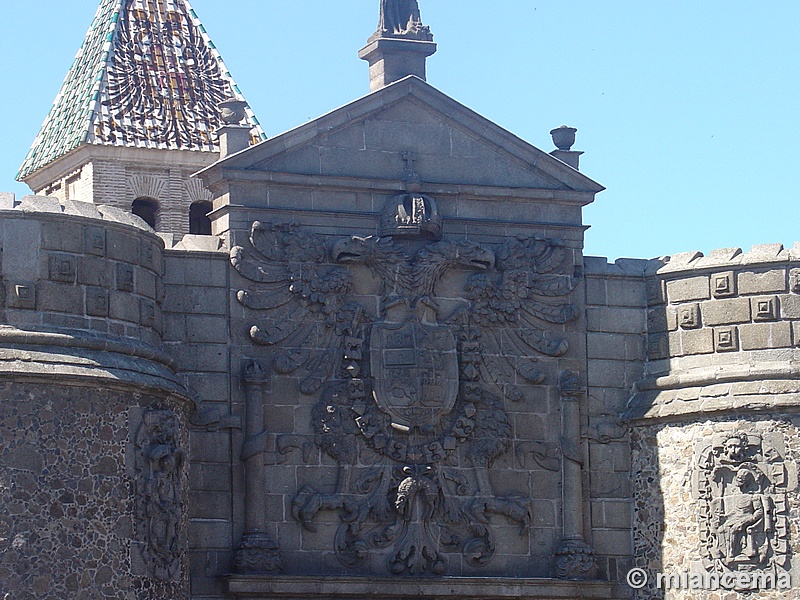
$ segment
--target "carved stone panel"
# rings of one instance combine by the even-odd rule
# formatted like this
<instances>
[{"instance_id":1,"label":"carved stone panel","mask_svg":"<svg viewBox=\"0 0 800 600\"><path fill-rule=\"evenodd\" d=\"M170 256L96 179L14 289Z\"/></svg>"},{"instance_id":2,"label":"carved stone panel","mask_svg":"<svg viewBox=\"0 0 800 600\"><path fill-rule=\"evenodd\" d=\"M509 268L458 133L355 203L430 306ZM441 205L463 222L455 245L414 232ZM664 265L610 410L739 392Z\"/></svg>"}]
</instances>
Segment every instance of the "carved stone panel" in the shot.
<instances>
[{"instance_id":1,"label":"carved stone panel","mask_svg":"<svg viewBox=\"0 0 800 600\"><path fill-rule=\"evenodd\" d=\"M272 348L272 367L278 375L296 378L301 393L316 399L310 415L317 447L339 466L337 482L328 488L309 482L298 489L292 503L293 516L307 531L316 532L322 511L338 511L339 526L332 542L337 557L347 568L363 567L379 553L390 574L440 575L449 571L448 557L461 554L466 566L487 566L496 552L496 535L491 515L501 515L527 533L531 517L530 498L497 492L489 468L500 459L514 465L512 420L508 404L524 400L520 388L546 382L555 373L541 368L535 357L560 357L569 349L562 327L576 317L568 298L577 285L572 251L555 240L536 237L515 238L496 245L436 239L425 232L403 231L403 236L325 238L294 225L254 223L248 248L236 247L231 250L231 263L249 284L236 295L250 319L250 339L257 345ZM425 214L438 213L433 199L426 199ZM399 205L391 200L392 215Z\"/></svg>"},{"instance_id":2,"label":"carved stone panel","mask_svg":"<svg viewBox=\"0 0 800 600\"><path fill-rule=\"evenodd\" d=\"M136 541L133 550L137 555L137 562L143 563L148 575L158 580L173 581L181 578L183 548L185 540L185 451L181 448L179 419L172 410L157 410L151 409L144 412L135 435L135 465Z\"/></svg>"},{"instance_id":3,"label":"carved stone panel","mask_svg":"<svg viewBox=\"0 0 800 600\"><path fill-rule=\"evenodd\" d=\"M726 433L720 433L696 446L696 466L694 476L694 492L699 505L699 516L701 551L704 566L712 573L761 572L775 576L790 569L789 510L787 493L796 486L796 467L786 461L785 443L781 432L760 433L739 429Z\"/></svg>"}]
</instances>

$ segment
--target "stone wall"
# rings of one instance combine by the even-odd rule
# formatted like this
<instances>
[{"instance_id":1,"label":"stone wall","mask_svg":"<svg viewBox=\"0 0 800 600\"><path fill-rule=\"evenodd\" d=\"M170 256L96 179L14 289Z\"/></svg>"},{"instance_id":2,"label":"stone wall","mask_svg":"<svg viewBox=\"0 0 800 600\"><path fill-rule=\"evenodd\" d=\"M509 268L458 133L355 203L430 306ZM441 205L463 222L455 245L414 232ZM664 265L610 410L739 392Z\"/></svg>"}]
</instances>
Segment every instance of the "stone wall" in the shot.
<instances>
[{"instance_id":1,"label":"stone wall","mask_svg":"<svg viewBox=\"0 0 800 600\"><path fill-rule=\"evenodd\" d=\"M786 250L780 245L755 246L748 254L732 248L713 252L707 258L698 252L675 256L648 279L648 360L626 414L633 426L634 500L636 509L634 556L637 565L650 573L651 583L637 595L642 598L706 598L703 592L687 590L656 590L655 573L698 573L720 577L751 576L773 577L758 596L768 598L786 598L782 584L800 581L798 567L797 410L800 394L797 378L799 302L798 270L800 247ZM737 590L741 593L752 583L742 582Z\"/></svg>"},{"instance_id":2,"label":"stone wall","mask_svg":"<svg viewBox=\"0 0 800 600\"><path fill-rule=\"evenodd\" d=\"M188 416L193 406L171 359L161 351L163 276L163 241L129 213L112 208L30 195L18 203L4 195L0 219L3 288L0 363L0 381L4 399L0 407L0 493L5 510L0 520L0 591L10 597L46 599L72 597L159 598L188 596Z\"/></svg>"}]
</instances>

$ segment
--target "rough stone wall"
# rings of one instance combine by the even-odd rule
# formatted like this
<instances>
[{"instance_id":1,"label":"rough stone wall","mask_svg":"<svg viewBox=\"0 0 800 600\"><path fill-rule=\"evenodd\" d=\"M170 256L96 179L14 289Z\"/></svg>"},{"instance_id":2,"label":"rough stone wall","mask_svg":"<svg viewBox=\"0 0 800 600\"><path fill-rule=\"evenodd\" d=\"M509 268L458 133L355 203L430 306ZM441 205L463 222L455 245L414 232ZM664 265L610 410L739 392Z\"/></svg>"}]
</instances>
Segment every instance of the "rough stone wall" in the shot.
<instances>
[{"instance_id":1,"label":"rough stone wall","mask_svg":"<svg viewBox=\"0 0 800 600\"><path fill-rule=\"evenodd\" d=\"M696 589L655 589L655 572L726 576L772 575L771 585L760 585L759 597L785 599L787 591L779 588L782 576L797 584L798 570L797 408L800 404L797 367L800 246L786 250L781 245L755 246L748 254L733 248L713 252L707 257L695 252L672 257L657 273L648 275L648 360L626 414L633 426L634 501L636 506L634 555L637 566L647 570L652 580L636 597L679 599L712 597ZM745 587L728 591L731 597L743 597Z\"/></svg>"},{"instance_id":2,"label":"rough stone wall","mask_svg":"<svg viewBox=\"0 0 800 600\"><path fill-rule=\"evenodd\" d=\"M0 215L0 245L2 249L3 324L0 328L0 382L4 398L0 411L0 494L6 511L0 519L0 590L11 597L43 599L73 597L157 598L188 597L189 573L186 549L188 538L188 446L187 419L191 403L170 359L161 352L162 240L129 213L109 207L31 196L18 202L4 195Z\"/></svg>"}]
</instances>

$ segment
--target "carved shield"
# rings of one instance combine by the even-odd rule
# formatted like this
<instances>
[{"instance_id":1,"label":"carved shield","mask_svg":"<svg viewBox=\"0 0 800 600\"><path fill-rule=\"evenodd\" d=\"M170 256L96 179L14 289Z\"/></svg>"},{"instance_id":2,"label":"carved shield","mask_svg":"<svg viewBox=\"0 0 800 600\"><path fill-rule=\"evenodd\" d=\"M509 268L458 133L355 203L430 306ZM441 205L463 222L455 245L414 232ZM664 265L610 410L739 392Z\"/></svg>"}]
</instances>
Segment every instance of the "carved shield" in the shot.
<instances>
[{"instance_id":1,"label":"carved shield","mask_svg":"<svg viewBox=\"0 0 800 600\"><path fill-rule=\"evenodd\" d=\"M406 427L433 425L442 416L451 411L457 398L459 377L457 349L454 336L448 327L411 322L400 324L383 323L374 325L371 332L370 355L374 398L381 409L391 415L394 423Z\"/></svg>"}]
</instances>

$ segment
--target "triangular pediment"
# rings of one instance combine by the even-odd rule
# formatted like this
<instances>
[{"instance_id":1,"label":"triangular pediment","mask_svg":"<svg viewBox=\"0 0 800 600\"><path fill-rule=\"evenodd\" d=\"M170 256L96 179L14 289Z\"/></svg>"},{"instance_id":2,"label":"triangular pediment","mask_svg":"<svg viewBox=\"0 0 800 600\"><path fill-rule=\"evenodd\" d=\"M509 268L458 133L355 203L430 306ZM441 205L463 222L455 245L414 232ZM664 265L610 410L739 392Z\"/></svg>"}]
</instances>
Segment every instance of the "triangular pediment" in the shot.
<instances>
[{"instance_id":1,"label":"triangular pediment","mask_svg":"<svg viewBox=\"0 0 800 600\"><path fill-rule=\"evenodd\" d=\"M601 192L601 186L568 165L540 150L450 98L416 77L411 76L288 132L220 161L203 172L208 181L223 177L223 171L228 169L292 173L305 175L395 180L403 178L410 163L422 181L428 183ZM410 151L413 163L405 161Z\"/></svg>"}]
</instances>

